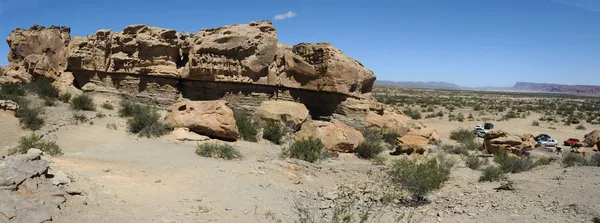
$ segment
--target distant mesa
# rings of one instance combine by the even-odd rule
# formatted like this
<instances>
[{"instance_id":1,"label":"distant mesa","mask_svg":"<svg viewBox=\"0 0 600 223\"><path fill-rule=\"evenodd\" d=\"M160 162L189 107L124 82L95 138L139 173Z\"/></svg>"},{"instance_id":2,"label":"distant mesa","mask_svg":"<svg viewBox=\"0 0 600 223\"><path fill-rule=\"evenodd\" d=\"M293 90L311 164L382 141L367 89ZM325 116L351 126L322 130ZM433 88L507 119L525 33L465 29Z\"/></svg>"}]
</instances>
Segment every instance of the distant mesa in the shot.
<instances>
[{"instance_id":1,"label":"distant mesa","mask_svg":"<svg viewBox=\"0 0 600 223\"><path fill-rule=\"evenodd\" d=\"M513 89L523 91L543 92L548 93L560 93L571 94L592 95L600 95L600 86L588 85L569 85L559 84L539 83L521 82L517 82L513 87Z\"/></svg>"},{"instance_id":2,"label":"distant mesa","mask_svg":"<svg viewBox=\"0 0 600 223\"><path fill-rule=\"evenodd\" d=\"M383 81L377 80L375 83L376 85L383 86L401 87L408 88L415 88L436 89L461 89L464 88L456 84L444 82L436 82L432 81L428 82L405 82Z\"/></svg>"}]
</instances>

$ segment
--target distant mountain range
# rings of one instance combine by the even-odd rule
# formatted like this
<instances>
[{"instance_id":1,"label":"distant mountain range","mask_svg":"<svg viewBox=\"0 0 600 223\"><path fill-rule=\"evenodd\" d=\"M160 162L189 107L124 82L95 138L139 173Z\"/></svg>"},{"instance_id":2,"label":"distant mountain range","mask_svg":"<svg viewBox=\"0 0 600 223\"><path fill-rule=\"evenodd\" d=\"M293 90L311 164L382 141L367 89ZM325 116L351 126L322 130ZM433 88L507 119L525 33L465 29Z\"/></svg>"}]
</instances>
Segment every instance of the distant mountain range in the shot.
<instances>
[{"instance_id":1,"label":"distant mountain range","mask_svg":"<svg viewBox=\"0 0 600 223\"><path fill-rule=\"evenodd\" d=\"M553 93L588 95L595 95L600 96L600 86L588 85L569 85L557 84L541 83L517 82L513 87L464 87L456 84L444 82L405 82L383 81L377 80L374 85L395 87L412 88L437 89L470 90L500 91L532 92Z\"/></svg>"}]
</instances>

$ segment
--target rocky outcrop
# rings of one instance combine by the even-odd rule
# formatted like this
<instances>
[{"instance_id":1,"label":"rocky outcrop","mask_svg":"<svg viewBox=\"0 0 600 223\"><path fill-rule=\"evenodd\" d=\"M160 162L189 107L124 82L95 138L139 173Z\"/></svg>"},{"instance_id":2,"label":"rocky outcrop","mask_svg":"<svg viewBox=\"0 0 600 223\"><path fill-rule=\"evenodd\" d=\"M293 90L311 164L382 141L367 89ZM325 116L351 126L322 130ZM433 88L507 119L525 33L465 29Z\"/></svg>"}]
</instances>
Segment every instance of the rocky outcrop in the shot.
<instances>
[{"instance_id":1,"label":"rocky outcrop","mask_svg":"<svg viewBox=\"0 0 600 223\"><path fill-rule=\"evenodd\" d=\"M175 103L168 109L168 113L165 118L165 123L173 128L186 128L199 134L222 139L233 140L238 139L239 134L234 117L233 111L227 106L225 101L219 100L214 101L187 101Z\"/></svg>"},{"instance_id":2,"label":"rocky outcrop","mask_svg":"<svg viewBox=\"0 0 600 223\"><path fill-rule=\"evenodd\" d=\"M6 111L15 112L19 109L19 105L17 103L10 100L0 100L0 111Z\"/></svg>"},{"instance_id":3,"label":"rocky outcrop","mask_svg":"<svg viewBox=\"0 0 600 223\"><path fill-rule=\"evenodd\" d=\"M326 149L332 152L350 153L355 152L356 147L364 141L364 138L361 132L339 121L328 122L324 121L307 121L302 126L300 130L295 134L295 139L298 140L312 137L321 139Z\"/></svg>"},{"instance_id":4,"label":"rocky outcrop","mask_svg":"<svg viewBox=\"0 0 600 223\"><path fill-rule=\"evenodd\" d=\"M365 117L364 124L365 128L373 128L381 130L382 129L389 129L397 132L401 135L406 135L412 129L411 124L411 118L403 114L398 113L394 112L384 111L384 115L380 115L374 112L370 111Z\"/></svg>"},{"instance_id":5,"label":"rocky outcrop","mask_svg":"<svg viewBox=\"0 0 600 223\"><path fill-rule=\"evenodd\" d=\"M286 101L265 101L260 104L258 109L256 110L255 115L259 119L270 122L276 122L284 124L296 130L300 128L301 124L306 121L309 116L309 112L307 108L302 104L294 102Z\"/></svg>"},{"instance_id":6,"label":"rocky outcrop","mask_svg":"<svg viewBox=\"0 0 600 223\"><path fill-rule=\"evenodd\" d=\"M495 154L500 150L504 150L510 153L514 154L519 155L534 148L536 143L534 139L532 140L533 136L529 134L526 134L521 137L512 135L508 133L501 130L497 130L488 132L484 137L484 141L485 147L488 153Z\"/></svg>"},{"instance_id":7,"label":"rocky outcrop","mask_svg":"<svg viewBox=\"0 0 600 223\"><path fill-rule=\"evenodd\" d=\"M585 137L583 141L584 144L589 147L593 147L595 145L599 142L600 142L600 130L593 130L593 131L585 135Z\"/></svg>"},{"instance_id":8,"label":"rocky outcrop","mask_svg":"<svg viewBox=\"0 0 600 223\"><path fill-rule=\"evenodd\" d=\"M67 175L60 171L54 171L50 168L49 163L43 155L42 151L35 149L30 149L27 154L11 156L7 158L3 163L0 159L0 222L29 222L38 223L50 221L61 213L62 208L69 205L73 197L82 195L81 191L69 186L71 180Z\"/></svg>"},{"instance_id":9,"label":"rocky outcrop","mask_svg":"<svg viewBox=\"0 0 600 223\"><path fill-rule=\"evenodd\" d=\"M276 31L270 21L257 21L246 24L241 24L201 30L194 34L178 33L174 30L140 25L127 26L121 33L108 30L101 30L87 38L75 37L69 46L68 61L70 70L77 72L91 71L98 72L143 75L191 80L255 84L344 94L358 97L371 91L375 76L360 63L346 56L338 49L326 43L301 43L293 46L289 46L278 43Z\"/></svg>"},{"instance_id":10,"label":"rocky outcrop","mask_svg":"<svg viewBox=\"0 0 600 223\"><path fill-rule=\"evenodd\" d=\"M180 141L204 141L209 140L209 137L192 132L187 128L175 128L170 134L165 137L171 139L172 139Z\"/></svg>"},{"instance_id":11,"label":"rocky outcrop","mask_svg":"<svg viewBox=\"0 0 600 223\"><path fill-rule=\"evenodd\" d=\"M441 140L441 138L435 129L429 128L420 128L422 129L417 129L410 132L410 134L414 135L421 136L431 141L437 142Z\"/></svg>"},{"instance_id":12,"label":"rocky outcrop","mask_svg":"<svg viewBox=\"0 0 600 223\"><path fill-rule=\"evenodd\" d=\"M393 155L405 154L409 155L413 154L428 155L428 148L427 146L431 140L421 135L413 134L409 134L404 136L398 137L396 143L396 149L393 153Z\"/></svg>"},{"instance_id":13,"label":"rocky outcrop","mask_svg":"<svg viewBox=\"0 0 600 223\"><path fill-rule=\"evenodd\" d=\"M9 65L5 73L5 77L14 81L26 81L30 80L32 76L44 76L50 78L57 78L67 67L67 48L70 42L70 28L64 26L60 27L56 26L46 27L35 25L28 29L17 29L12 31L7 40L10 50L8 56Z\"/></svg>"}]
</instances>

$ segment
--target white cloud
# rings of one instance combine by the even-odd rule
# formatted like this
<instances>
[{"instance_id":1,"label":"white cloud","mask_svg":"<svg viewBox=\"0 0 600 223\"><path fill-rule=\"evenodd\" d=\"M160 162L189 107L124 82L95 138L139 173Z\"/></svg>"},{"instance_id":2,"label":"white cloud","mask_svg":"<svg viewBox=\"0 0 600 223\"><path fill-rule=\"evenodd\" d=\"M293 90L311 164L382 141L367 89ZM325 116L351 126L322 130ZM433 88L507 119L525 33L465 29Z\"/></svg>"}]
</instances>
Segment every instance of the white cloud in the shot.
<instances>
[{"instance_id":1,"label":"white cloud","mask_svg":"<svg viewBox=\"0 0 600 223\"><path fill-rule=\"evenodd\" d=\"M275 15L274 18L276 20L281 20L290 19L296 16L297 15L296 13L292 11L288 11L287 13Z\"/></svg>"},{"instance_id":2,"label":"white cloud","mask_svg":"<svg viewBox=\"0 0 600 223\"><path fill-rule=\"evenodd\" d=\"M586 10L594 12L596 12L600 11L600 0L550 0L555 3L559 3L576 6L577 7Z\"/></svg>"}]
</instances>

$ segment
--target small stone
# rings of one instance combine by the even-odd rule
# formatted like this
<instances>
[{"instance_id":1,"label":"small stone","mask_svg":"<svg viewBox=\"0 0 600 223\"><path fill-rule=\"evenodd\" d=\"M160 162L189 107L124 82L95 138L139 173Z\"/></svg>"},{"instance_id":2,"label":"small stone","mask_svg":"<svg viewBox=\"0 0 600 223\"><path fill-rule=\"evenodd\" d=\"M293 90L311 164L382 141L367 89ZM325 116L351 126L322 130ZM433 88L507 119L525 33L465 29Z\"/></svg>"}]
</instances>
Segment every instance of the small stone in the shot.
<instances>
[{"instance_id":1,"label":"small stone","mask_svg":"<svg viewBox=\"0 0 600 223\"><path fill-rule=\"evenodd\" d=\"M69 177L64 173L61 171L57 171L52 179L53 186L54 184L55 186L62 185L66 185L70 183L71 183L71 181Z\"/></svg>"},{"instance_id":2,"label":"small stone","mask_svg":"<svg viewBox=\"0 0 600 223\"><path fill-rule=\"evenodd\" d=\"M101 171L105 172L110 172L111 170L107 168L106 168Z\"/></svg>"},{"instance_id":3,"label":"small stone","mask_svg":"<svg viewBox=\"0 0 600 223\"><path fill-rule=\"evenodd\" d=\"M229 208L225 208L226 211L231 211L233 209Z\"/></svg>"},{"instance_id":4,"label":"small stone","mask_svg":"<svg viewBox=\"0 0 600 223\"><path fill-rule=\"evenodd\" d=\"M161 183L163 181L159 180L156 180L155 183Z\"/></svg>"},{"instance_id":5,"label":"small stone","mask_svg":"<svg viewBox=\"0 0 600 223\"><path fill-rule=\"evenodd\" d=\"M71 187L67 187L66 189L65 187L65 192L69 194L70 195L81 195L82 193L82 191L77 188Z\"/></svg>"}]
</instances>

